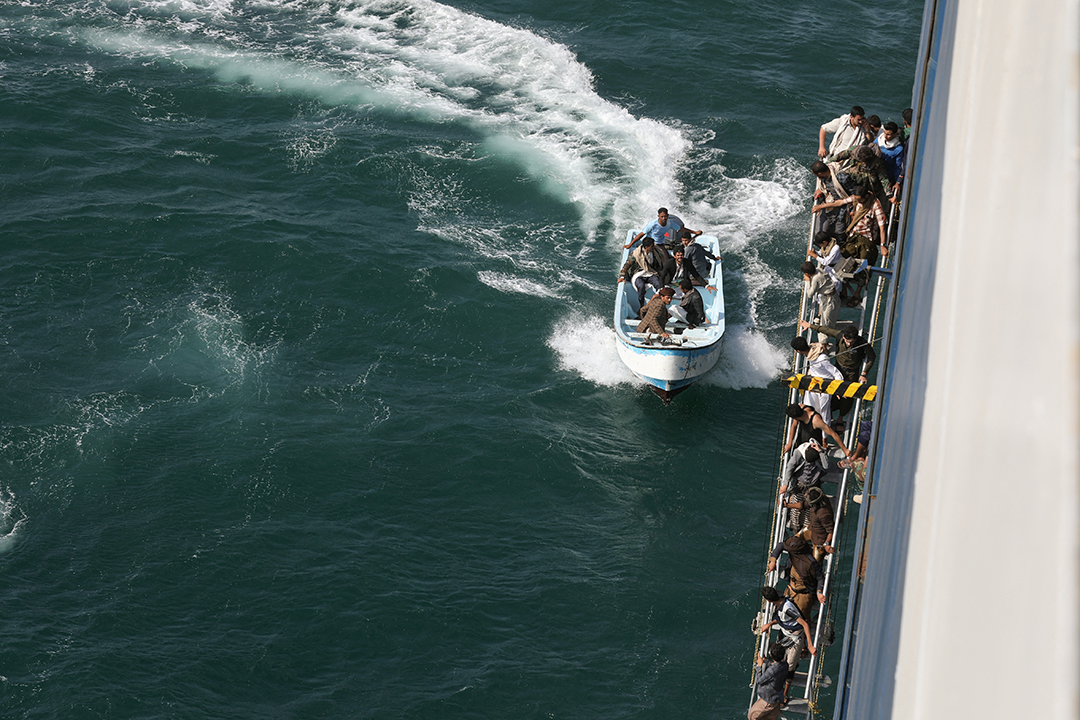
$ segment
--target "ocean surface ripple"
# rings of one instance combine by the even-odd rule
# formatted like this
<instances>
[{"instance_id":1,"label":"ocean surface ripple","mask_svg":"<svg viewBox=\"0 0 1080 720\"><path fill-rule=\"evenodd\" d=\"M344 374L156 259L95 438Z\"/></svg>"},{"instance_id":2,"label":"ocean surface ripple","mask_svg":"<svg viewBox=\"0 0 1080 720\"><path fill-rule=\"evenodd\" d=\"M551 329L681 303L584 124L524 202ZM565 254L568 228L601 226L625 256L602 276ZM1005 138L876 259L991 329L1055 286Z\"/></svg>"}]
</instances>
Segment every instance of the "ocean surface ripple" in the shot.
<instances>
[{"instance_id":1,"label":"ocean surface ripple","mask_svg":"<svg viewBox=\"0 0 1080 720\"><path fill-rule=\"evenodd\" d=\"M813 8L692 2L433 2L429 0L31 0L7 5L0 21L0 136L4 145L0 341L5 416L0 431L0 561L6 632L0 652L0 709L6 717L107 718L741 717L749 697L749 622L755 606L782 394L773 380L787 358L817 127L858 103L890 120L909 104L922 8L911 2L862 9L835 2ZM609 317L622 237L663 206L721 240L730 326L724 357L707 378L666 408L617 361Z\"/></svg>"}]
</instances>

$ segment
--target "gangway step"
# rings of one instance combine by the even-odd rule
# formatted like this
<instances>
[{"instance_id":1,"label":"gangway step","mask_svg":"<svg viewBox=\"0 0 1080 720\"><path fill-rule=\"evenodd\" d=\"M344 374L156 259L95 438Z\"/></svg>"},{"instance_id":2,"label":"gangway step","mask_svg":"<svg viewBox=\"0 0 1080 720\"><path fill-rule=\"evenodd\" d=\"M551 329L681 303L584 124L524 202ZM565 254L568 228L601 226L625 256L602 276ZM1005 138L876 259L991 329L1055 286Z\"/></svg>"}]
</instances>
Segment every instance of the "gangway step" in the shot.
<instances>
[{"instance_id":1,"label":"gangway step","mask_svg":"<svg viewBox=\"0 0 1080 720\"><path fill-rule=\"evenodd\" d=\"M809 711L809 704L807 700L803 698L792 698L783 708L781 712L781 718L787 719L789 718L804 717Z\"/></svg>"},{"instance_id":2,"label":"gangway step","mask_svg":"<svg viewBox=\"0 0 1080 720\"><path fill-rule=\"evenodd\" d=\"M807 672L797 671L794 678L791 683L791 687L806 687ZM819 681L819 687L824 688L830 687L832 683L830 676L822 676Z\"/></svg>"}]
</instances>

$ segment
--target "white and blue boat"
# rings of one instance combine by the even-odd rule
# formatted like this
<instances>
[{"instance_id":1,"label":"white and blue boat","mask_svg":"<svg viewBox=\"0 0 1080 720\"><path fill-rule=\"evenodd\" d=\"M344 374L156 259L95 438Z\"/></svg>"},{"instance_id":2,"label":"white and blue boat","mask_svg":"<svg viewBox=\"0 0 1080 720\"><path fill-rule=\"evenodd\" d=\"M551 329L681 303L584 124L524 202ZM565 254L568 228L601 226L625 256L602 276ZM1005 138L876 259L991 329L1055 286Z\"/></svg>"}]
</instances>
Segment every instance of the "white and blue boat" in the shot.
<instances>
[{"instance_id":1,"label":"white and blue boat","mask_svg":"<svg viewBox=\"0 0 1080 720\"><path fill-rule=\"evenodd\" d=\"M698 288L704 303L706 323L691 329L684 323L671 317L665 329L671 336L665 338L655 333L637 333L639 307L637 293L630 279L618 284L614 312L614 324L617 348L621 359L634 374L647 382L665 403L692 384L713 368L719 357L726 327L722 271L722 261L715 261L706 280L716 291ZM717 237L701 235L695 241L715 256L720 257ZM624 249L619 268L625 264L632 249ZM630 230L625 244L629 244L639 230ZM647 303L655 291L649 286L646 296Z\"/></svg>"}]
</instances>

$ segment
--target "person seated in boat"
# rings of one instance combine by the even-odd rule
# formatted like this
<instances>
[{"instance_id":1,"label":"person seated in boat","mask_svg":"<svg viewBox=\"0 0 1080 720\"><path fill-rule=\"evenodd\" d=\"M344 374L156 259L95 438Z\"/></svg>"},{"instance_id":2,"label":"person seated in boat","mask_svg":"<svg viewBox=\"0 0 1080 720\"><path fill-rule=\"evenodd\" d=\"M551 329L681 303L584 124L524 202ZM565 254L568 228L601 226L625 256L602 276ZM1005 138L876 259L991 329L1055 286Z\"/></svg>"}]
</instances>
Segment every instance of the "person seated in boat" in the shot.
<instances>
[{"instance_id":1,"label":"person seated in boat","mask_svg":"<svg viewBox=\"0 0 1080 720\"><path fill-rule=\"evenodd\" d=\"M862 107L854 105L848 113L820 126L819 131L819 142L818 157L823 158L834 156L838 153L854 146L860 146L865 144L867 137L867 131L865 123L865 113ZM826 135L834 134L827 150L825 143Z\"/></svg>"},{"instance_id":2,"label":"person seated in boat","mask_svg":"<svg viewBox=\"0 0 1080 720\"><path fill-rule=\"evenodd\" d=\"M901 132L902 140L906 144L910 137L912 120L913 118L913 108L904 109L901 114L904 127Z\"/></svg>"},{"instance_id":3,"label":"person seated in boat","mask_svg":"<svg viewBox=\"0 0 1080 720\"><path fill-rule=\"evenodd\" d=\"M639 308L644 306L645 302L646 285L651 285L658 291L662 286L661 277L667 258L666 253L656 247L653 238L648 237L643 241L641 246L633 251L621 270L618 279L619 284L629 277L638 294Z\"/></svg>"},{"instance_id":4,"label":"person seated in boat","mask_svg":"<svg viewBox=\"0 0 1080 720\"><path fill-rule=\"evenodd\" d=\"M769 649L769 658L772 662L765 668L765 660L759 653L755 661L760 671L757 675L755 685L758 698L748 711L747 720L778 720L784 703L786 699L785 690L787 686L789 666L785 659L787 649L780 643L773 643Z\"/></svg>"},{"instance_id":5,"label":"person seated in boat","mask_svg":"<svg viewBox=\"0 0 1080 720\"><path fill-rule=\"evenodd\" d=\"M706 286L715 291L712 286L707 286L706 282L690 262L685 259L684 249L681 245L673 251L672 256L665 262L661 277L661 284L678 287L684 279L689 279L695 286ZM681 291L676 291L676 299L681 298Z\"/></svg>"},{"instance_id":6,"label":"person seated in boat","mask_svg":"<svg viewBox=\"0 0 1080 720\"><path fill-rule=\"evenodd\" d=\"M712 269L709 260L716 262L722 259L718 256L714 255L707 249L695 242L695 238L688 230L682 230L680 239L682 243L686 260L692 264L702 278L707 278L710 274Z\"/></svg>"},{"instance_id":7,"label":"person seated in boat","mask_svg":"<svg viewBox=\"0 0 1080 720\"><path fill-rule=\"evenodd\" d=\"M796 604L788 597L780 595L773 586L762 587L761 594L765 601L772 605L775 613L775 619L766 623L758 630L759 635L767 633L773 625L777 625L780 631L779 644L785 648L788 673L784 691L784 702L787 701L791 681L793 680L804 648L812 655L817 655L809 625Z\"/></svg>"},{"instance_id":8,"label":"person seated in boat","mask_svg":"<svg viewBox=\"0 0 1080 720\"><path fill-rule=\"evenodd\" d=\"M686 228L681 219L669 213L667 208L662 207L658 209L657 218L646 225L643 230L634 237L629 244L623 245L624 249L632 246L643 237L651 237L658 244L672 248L680 244L679 233L685 229L692 233L695 237L702 234L701 231L697 231Z\"/></svg>"},{"instance_id":9,"label":"person seated in boat","mask_svg":"<svg viewBox=\"0 0 1080 720\"><path fill-rule=\"evenodd\" d=\"M851 454L835 431L831 427L812 406L795 403L790 405L785 409L785 413L792 421L788 434L787 441L782 449L784 453L789 452L796 444L800 445L811 439L815 439L821 447L825 447L824 438L828 437L834 440L845 456L850 458Z\"/></svg>"},{"instance_id":10,"label":"person seated in boat","mask_svg":"<svg viewBox=\"0 0 1080 720\"><path fill-rule=\"evenodd\" d=\"M706 323L706 318L703 300L699 292L688 278L684 278L680 285L681 296L678 306L670 306L669 310L672 316L688 325L690 329Z\"/></svg>"},{"instance_id":11,"label":"person seated in boat","mask_svg":"<svg viewBox=\"0 0 1080 720\"><path fill-rule=\"evenodd\" d=\"M806 286L806 297L811 300L816 300L818 305L818 314L819 324L828 327L835 327L838 310L836 294L836 286L829 274L818 270L813 261L805 261L800 266ZM819 334L819 340L824 340L825 336Z\"/></svg>"},{"instance_id":12,"label":"person seated in boat","mask_svg":"<svg viewBox=\"0 0 1080 720\"><path fill-rule=\"evenodd\" d=\"M674 290L669 287L662 287L653 297L645 307L642 313L642 318L635 331L639 333L654 333L666 337L670 336L665 327L670 316L668 306L675 294Z\"/></svg>"},{"instance_id":13,"label":"person seated in boat","mask_svg":"<svg viewBox=\"0 0 1080 720\"><path fill-rule=\"evenodd\" d=\"M788 584L783 595L792 599L803 617L810 619L818 601L823 604L827 601L823 593L824 585L824 574L820 565L813 557L808 543L802 537L792 536L775 545L770 555L767 568L769 572L775 570L778 559L783 552L787 551L791 566Z\"/></svg>"}]
</instances>

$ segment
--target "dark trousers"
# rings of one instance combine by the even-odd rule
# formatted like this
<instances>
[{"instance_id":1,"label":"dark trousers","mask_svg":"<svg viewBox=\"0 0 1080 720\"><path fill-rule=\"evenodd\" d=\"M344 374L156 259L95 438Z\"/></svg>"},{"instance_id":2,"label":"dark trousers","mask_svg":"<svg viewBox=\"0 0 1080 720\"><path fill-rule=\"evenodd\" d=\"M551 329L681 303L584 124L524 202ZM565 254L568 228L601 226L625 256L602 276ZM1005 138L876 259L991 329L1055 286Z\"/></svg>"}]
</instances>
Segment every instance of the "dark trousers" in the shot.
<instances>
[{"instance_id":1,"label":"dark trousers","mask_svg":"<svg viewBox=\"0 0 1080 720\"><path fill-rule=\"evenodd\" d=\"M651 285L657 292L662 288L660 281L659 276L654 274L646 278L639 278L634 280L634 285L638 292L639 307L644 308L645 302L646 284Z\"/></svg>"}]
</instances>

